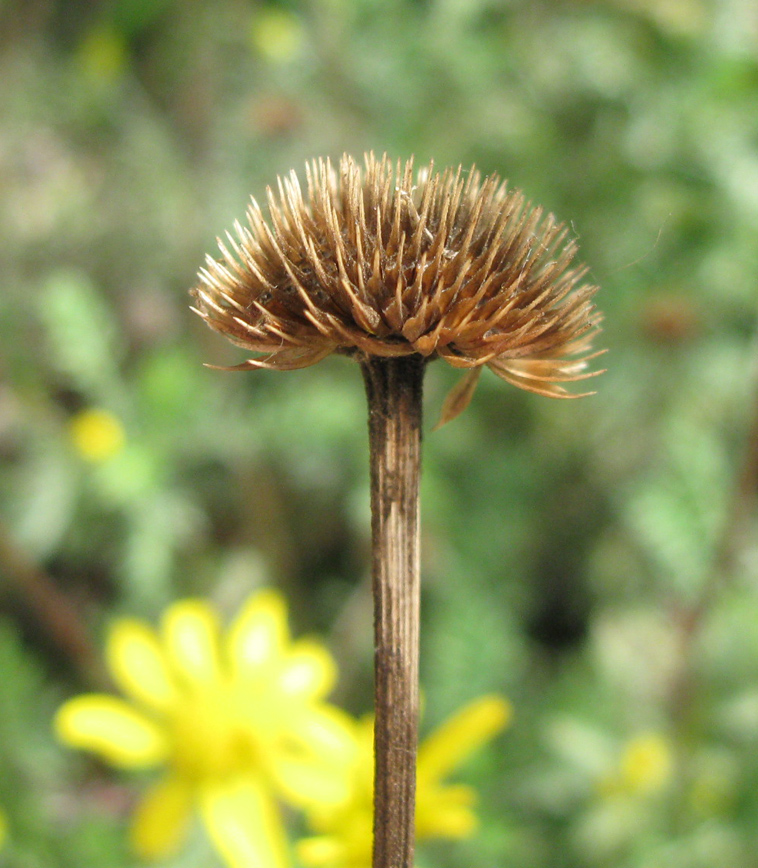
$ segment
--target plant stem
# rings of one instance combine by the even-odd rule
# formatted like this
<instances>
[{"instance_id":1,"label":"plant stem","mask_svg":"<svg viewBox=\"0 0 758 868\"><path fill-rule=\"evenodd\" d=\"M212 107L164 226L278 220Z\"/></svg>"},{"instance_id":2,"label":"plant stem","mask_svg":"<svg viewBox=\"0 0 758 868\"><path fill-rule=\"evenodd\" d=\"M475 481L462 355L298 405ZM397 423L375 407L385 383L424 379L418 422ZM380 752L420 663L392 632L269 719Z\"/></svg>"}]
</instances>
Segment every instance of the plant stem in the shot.
<instances>
[{"instance_id":1,"label":"plant stem","mask_svg":"<svg viewBox=\"0 0 758 868\"><path fill-rule=\"evenodd\" d=\"M412 868L414 852L416 764L418 715L419 558L419 483L420 479L423 357L411 355L397 358L370 357L362 363L368 401L371 480L372 538L372 566L375 636L375 748L373 868Z\"/></svg>"},{"instance_id":2,"label":"plant stem","mask_svg":"<svg viewBox=\"0 0 758 868\"><path fill-rule=\"evenodd\" d=\"M13 590L41 632L53 646L76 666L80 674L91 686L105 689L111 687L110 682L91 640L80 611L56 584L53 578L36 565L17 544L4 524L0 522L0 595L4 594L7 585Z\"/></svg>"}]
</instances>

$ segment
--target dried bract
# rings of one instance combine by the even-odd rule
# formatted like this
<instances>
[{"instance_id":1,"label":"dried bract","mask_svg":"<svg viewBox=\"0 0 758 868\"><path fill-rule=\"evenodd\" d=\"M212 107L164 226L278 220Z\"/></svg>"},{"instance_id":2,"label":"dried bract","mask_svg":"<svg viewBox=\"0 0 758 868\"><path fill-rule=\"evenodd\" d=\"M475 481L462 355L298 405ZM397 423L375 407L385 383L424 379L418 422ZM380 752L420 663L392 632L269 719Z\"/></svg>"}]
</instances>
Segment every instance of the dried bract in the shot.
<instances>
[{"instance_id":1,"label":"dried bract","mask_svg":"<svg viewBox=\"0 0 758 868\"><path fill-rule=\"evenodd\" d=\"M312 365L331 353L391 357L417 353L429 360L440 357L457 367L472 369L471 381L484 364L504 380L529 391L553 397L579 397L561 385L596 375L600 371L588 371L591 341L601 319L591 300L596 288L580 282L588 269L573 263L577 244L567 238L567 229L493 175L483 178L476 170L448 169L439 174L430 166L414 173L412 159L394 167L385 154L380 160L369 154L362 169L350 156L343 156L336 172L328 160L319 159L306 167L307 189L305 195L295 172L278 182L278 194L268 190L269 226L254 199L248 212L249 228L237 224L227 243L219 241L222 259L209 258L193 291L197 311L210 326L257 356L233 369L267 368L289 370Z\"/></svg>"}]
</instances>

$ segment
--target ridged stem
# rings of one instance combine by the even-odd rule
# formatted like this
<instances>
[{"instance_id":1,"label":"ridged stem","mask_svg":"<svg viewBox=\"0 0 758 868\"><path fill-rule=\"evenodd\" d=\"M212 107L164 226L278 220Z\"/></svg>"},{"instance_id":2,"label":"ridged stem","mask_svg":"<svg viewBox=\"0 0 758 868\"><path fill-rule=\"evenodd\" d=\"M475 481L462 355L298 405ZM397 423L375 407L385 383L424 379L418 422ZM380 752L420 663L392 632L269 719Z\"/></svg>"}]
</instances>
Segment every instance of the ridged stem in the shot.
<instances>
[{"instance_id":1,"label":"ridged stem","mask_svg":"<svg viewBox=\"0 0 758 868\"><path fill-rule=\"evenodd\" d=\"M375 644L375 744L373 868L414 868L415 798L418 712L419 565L419 492L421 448L423 358L417 355L396 358L370 358L362 363L369 410L369 435L371 474L372 562Z\"/></svg>"}]
</instances>

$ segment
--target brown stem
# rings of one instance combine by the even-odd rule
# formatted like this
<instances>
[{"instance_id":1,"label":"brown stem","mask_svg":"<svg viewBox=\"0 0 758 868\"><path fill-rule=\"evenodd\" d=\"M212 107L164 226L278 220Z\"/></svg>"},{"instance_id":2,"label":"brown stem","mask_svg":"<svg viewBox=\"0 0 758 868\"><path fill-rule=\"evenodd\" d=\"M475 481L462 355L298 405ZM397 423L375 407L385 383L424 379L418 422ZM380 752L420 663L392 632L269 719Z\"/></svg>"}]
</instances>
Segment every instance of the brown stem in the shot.
<instances>
[{"instance_id":1,"label":"brown stem","mask_svg":"<svg viewBox=\"0 0 758 868\"><path fill-rule=\"evenodd\" d=\"M375 747L373 868L412 868L414 854L416 761L418 705L419 565L419 493L421 442L423 359L418 354L397 358L368 358L362 365L368 401L371 478L372 537L372 566L375 630Z\"/></svg>"},{"instance_id":2,"label":"brown stem","mask_svg":"<svg viewBox=\"0 0 758 868\"><path fill-rule=\"evenodd\" d=\"M707 618L719 596L733 579L735 565L751 513L755 510L758 490L758 402L754 402L752 416L746 436L741 463L738 469L720 536L716 543L711 569L698 599L691 605L678 613L680 644L679 667L673 678L670 693L673 716L678 719L683 719L691 707L695 697L696 677L692 664L693 648Z\"/></svg>"},{"instance_id":3,"label":"brown stem","mask_svg":"<svg viewBox=\"0 0 758 868\"><path fill-rule=\"evenodd\" d=\"M51 641L77 668L82 676L94 686L102 686L109 683L80 613L72 602L57 586L52 578L34 563L17 545L4 525L0 522L0 584L6 582L13 587L27 610Z\"/></svg>"}]
</instances>

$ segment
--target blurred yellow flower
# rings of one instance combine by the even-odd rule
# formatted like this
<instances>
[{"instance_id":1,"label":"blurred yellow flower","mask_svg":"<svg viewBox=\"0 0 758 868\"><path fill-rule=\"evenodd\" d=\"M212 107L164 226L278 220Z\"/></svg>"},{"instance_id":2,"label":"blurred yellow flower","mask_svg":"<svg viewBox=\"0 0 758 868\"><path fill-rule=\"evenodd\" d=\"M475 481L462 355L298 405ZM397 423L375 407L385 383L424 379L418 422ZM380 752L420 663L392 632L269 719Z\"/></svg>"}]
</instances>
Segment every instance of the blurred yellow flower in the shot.
<instances>
[{"instance_id":1,"label":"blurred yellow flower","mask_svg":"<svg viewBox=\"0 0 758 868\"><path fill-rule=\"evenodd\" d=\"M285 62L291 60L300 52L304 39L303 27L299 18L292 13L282 9L271 8L256 12L253 18L250 32L253 47L260 55L272 62Z\"/></svg>"},{"instance_id":2,"label":"blurred yellow flower","mask_svg":"<svg viewBox=\"0 0 758 868\"><path fill-rule=\"evenodd\" d=\"M470 703L442 725L420 745L418 757L416 804L416 838L463 838L473 833L477 822L473 809L477 796L470 786L445 784L442 780L465 761L468 756L503 729L513 715L510 704L500 696L484 696ZM353 723L355 754L352 766L350 794L342 803L333 806L317 805L307 811L308 823L317 835L301 840L297 846L298 858L309 868L370 868L372 844L373 720L367 717Z\"/></svg>"},{"instance_id":3,"label":"blurred yellow flower","mask_svg":"<svg viewBox=\"0 0 758 868\"><path fill-rule=\"evenodd\" d=\"M6 841L8 833L7 820L4 812L0 809L0 848L2 848Z\"/></svg>"},{"instance_id":4,"label":"blurred yellow flower","mask_svg":"<svg viewBox=\"0 0 758 868\"><path fill-rule=\"evenodd\" d=\"M132 846L142 858L164 858L179 850L193 810L198 810L208 833L220 855L232 868L284 868L289 860L277 798L301 807L314 802L326 804L344 802L349 782L339 770L348 768L353 749L349 721L342 712L322 701L336 680L335 664L324 647L312 640L290 640L283 598L269 589L252 595L223 635L215 613L205 601L192 599L176 602L165 611L159 634L139 620L116 620L107 639L107 662L115 680L130 701L104 694L79 695L60 708L54 722L58 737L67 745L91 751L115 767L130 769L164 768L165 774L146 793L136 811L131 830Z\"/></svg>"},{"instance_id":5,"label":"blurred yellow flower","mask_svg":"<svg viewBox=\"0 0 758 868\"><path fill-rule=\"evenodd\" d=\"M84 74L94 81L114 83L123 73L128 63L127 47L123 36L111 26L99 25L90 29L79 46L77 52L77 61Z\"/></svg>"},{"instance_id":6,"label":"blurred yellow flower","mask_svg":"<svg viewBox=\"0 0 758 868\"><path fill-rule=\"evenodd\" d=\"M125 440L125 435L123 427L119 419L108 411L93 408L82 411L75 415L70 422L70 434L74 445L78 453L86 460L95 463L102 462L114 456L122 450Z\"/></svg>"},{"instance_id":7,"label":"blurred yellow flower","mask_svg":"<svg viewBox=\"0 0 758 868\"><path fill-rule=\"evenodd\" d=\"M625 744L619 763L620 782L626 791L638 794L651 794L662 790L671 778L673 767L673 759L671 747L668 740L660 734L652 732L637 734Z\"/></svg>"}]
</instances>

